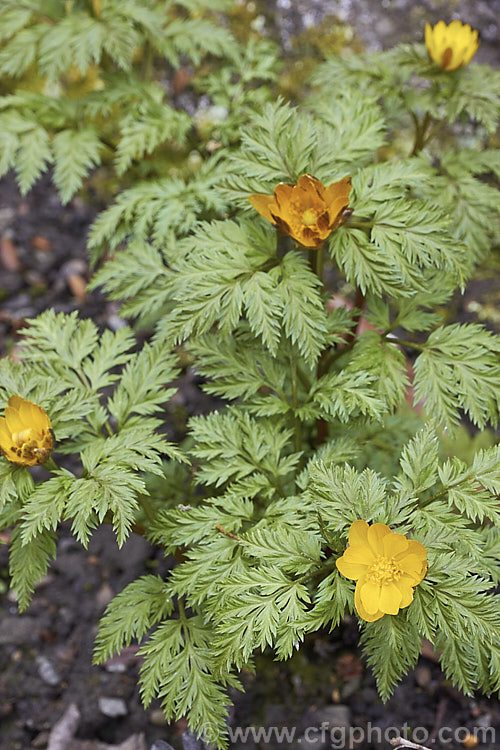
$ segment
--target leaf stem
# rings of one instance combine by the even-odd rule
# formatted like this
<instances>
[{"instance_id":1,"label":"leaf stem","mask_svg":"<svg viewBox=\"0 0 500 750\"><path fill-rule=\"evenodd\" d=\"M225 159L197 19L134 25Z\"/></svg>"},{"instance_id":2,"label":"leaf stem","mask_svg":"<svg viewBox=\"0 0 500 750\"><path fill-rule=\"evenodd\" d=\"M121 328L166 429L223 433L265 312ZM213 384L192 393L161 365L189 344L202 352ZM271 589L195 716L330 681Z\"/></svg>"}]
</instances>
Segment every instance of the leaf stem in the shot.
<instances>
[{"instance_id":1,"label":"leaf stem","mask_svg":"<svg viewBox=\"0 0 500 750\"><path fill-rule=\"evenodd\" d=\"M59 471L60 467L57 465L52 456L50 456L44 463L44 468L45 468L50 471Z\"/></svg>"},{"instance_id":2,"label":"leaf stem","mask_svg":"<svg viewBox=\"0 0 500 750\"><path fill-rule=\"evenodd\" d=\"M420 351L425 351L426 346L412 342L394 337L385 335L386 342L397 344L405 347L414 349Z\"/></svg>"},{"instance_id":3,"label":"leaf stem","mask_svg":"<svg viewBox=\"0 0 500 750\"><path fill-rule=\"evenodd\" d=\"M292 346L290 343L289 355L291 379L292 393L293 424L294 426L294 448L295 452L300 452L302 444L301 420L297 417L296 412L298 405L298 394L297 371L297 363L293 354Z\"/></svg>"},{"instance_id":4,"label":"leaf stem","mask_svg":"<svg viewBox=\"0 0 500 750\"><path fill-rule=\"evenodd\" d=\"M323 246L316 251L316 255L314 259L314 269L317 276L321 284L322 291L324 287L323 277L324 265L324 251Z\"/></svg>"},{"instance_id":5,"label":"leaf stem","mask_svg":"<svg viewBox=\"0 0 500 750\"><path fill-rule=\"evenodd\" d=\"M428 110L420 122L416 114L412 111L410 113L415 125L415 139L413 149L410 156L416 156L424 147L430 138L426 138L426 132L431 122L432 118Z\"/></svg>"}]
</instances>

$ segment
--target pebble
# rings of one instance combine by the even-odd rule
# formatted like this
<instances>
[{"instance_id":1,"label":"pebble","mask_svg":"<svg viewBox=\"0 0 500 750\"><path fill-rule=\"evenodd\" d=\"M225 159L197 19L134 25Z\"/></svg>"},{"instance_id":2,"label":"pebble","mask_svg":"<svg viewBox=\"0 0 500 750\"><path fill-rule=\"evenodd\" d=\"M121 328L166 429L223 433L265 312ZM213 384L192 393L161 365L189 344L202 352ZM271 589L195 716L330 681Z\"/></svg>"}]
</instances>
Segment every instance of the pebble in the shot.
<instances>
[{"instance_id":1,"label":"pebble","mask_svg":"<svg viewBox=\"0 0 500 750\"><path fill-rule=\"evenodd\" d=\"M48 658L40 655L36 657L36 662L38 667L38 671L41 678L45 683L51 686L55 686L59 684L61 679L56 669L52 663Z\"/></svg>"},{"instance_id":2,"label":"pebble","mask_svg":"<svg viewBox=\"0 0 500 750\"><path fill-rule=\"evenodd\" d=\"M156 740L154 744L151 746L150 750L174 750L174 748L168 743L162 740Z\"/></svg>"},{"instance_id":3,"label":"pebble","mask_svg":"<svg viewBox=\"0 0 500 750\"><path fill-rule=\"evenodd\" d=\"M29 616L16 616L4 615L0 620L0 645L11 644L15 644L19 645L33 642L38 639L37 624L36 618Z\"/></svg>"},{"instance_id":4,"label":"pebble","mask_svg":"<svg viewBox=\"0 0 500 750\"><path fill-rule=\"evenodd\" d=\"M111 718L116 718L122 716L126 716L128 713L128 709L124 700L120 698L108 697L100 697L98 700L99 709L102 714Z\"/></svg>"},{"instance_id":5,"label":"pebble","mask_svg":"<svg viewBox=\"0 0 500 750\"><path fill-rule=\"evenodd\" d=\"M31 745L32 748L46 748L48 744L49 738L49 732L45 731L42 731L32 740Z\"/></svg>"},{"instance_id":6,"label":"pebble","mask_svg":"<svg viewBox=\"0 0 500 750\"><path fill-rule=\"evenodd\" d=\"M351 724L351 715L349 707L341 704L337 705L327 705L308 715L309 727L317 727L321 730L314 734L310 732L299 738L292 746L293 750L324 750L334 746L332 742L338 742L344 732L350 728Z\"/></svg>"},{"instance_id":7,"label":"pebble","mask_svg":"<svg viewBox=\"0 0 500 750\"><path fill-rule=\"evenodd\" d=\"M163 726L167 726L168 722L164 713L161 709L154 709L149 712L149 722L154 726L162 727Z\"/></svg>"},{"instance_id":8,"label":"pebble","mask_svg":"<svg viewBox=\"0 0 500 750\"><path fill-rule=\"evenodd\" d=\"M428 686L432 679L432 673L430 668L425 665L420 665L415 670L415 678L417 683L420 687L424 688Z\"/></svg>"}]
</instances>

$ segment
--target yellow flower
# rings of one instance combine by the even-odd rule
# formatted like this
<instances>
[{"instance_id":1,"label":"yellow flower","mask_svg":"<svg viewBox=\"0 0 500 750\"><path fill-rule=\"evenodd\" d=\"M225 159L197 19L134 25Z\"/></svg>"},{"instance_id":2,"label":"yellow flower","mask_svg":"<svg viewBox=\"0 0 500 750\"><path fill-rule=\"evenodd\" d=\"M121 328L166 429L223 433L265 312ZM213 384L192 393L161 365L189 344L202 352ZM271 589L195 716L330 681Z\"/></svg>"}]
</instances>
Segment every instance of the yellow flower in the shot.
<instances>
[{"instance_id":1,"label":"yellow flower","mask_svg":"<svg viewBox=\"0 0 500 750\"><path fill-rule=\"evenodd\" d=\"M12 395L5 410L5 418L0 418L0 451L9 461L22 466L31 466L44 463L49 457L54 445L54 435L49 417L43 408L32 402L24 399L17 395Z\"/></svg>"},{"instance_id":2,"label":"yellow flower","mask_svg":"<svg viewBox=\"0 0 500 750\"><path fill-rule=\"evenodd\" d=\"M442 68L447 71L454 71L461 67L465 67L471 60L475 54L480 44L478 31L472 29L469 24L463 25L461 21L456 20L447 25L441 20L433 27L427 22L425 29L425 42L430 58Z\"/></svg>"},{"instance_id":3,"label":"yellow flower","mask_svg":"<svg viewBox=\"0 0 500 750\"><path fill-rule=\"evenodd\" d=\"M272 196L264 194L253 194L249 196L250 203L263 217L275 225L279 231L292 237L303 247L320 249L324 241L332 232L344 223L351 213L348 209L349 195L351 188L351 177L346 177L325 187L319 180L304 173L296 185L281 183L275 188Z\"/></svg>"},{"instance_id":4,"label":"yellow flower","mask_svg":"<svg viewBox=\"0 0 500 750\"><path fill-rule=\"evenodd\" d=\"M388 526L378 523L369 526L365 520L357 520L351 526L349 534L349 545L345 552L336 562L337 567L341 574L352 580L357 580L355 592L355 606L360 617L370 623L379 619L385 614L396 615L400 609L409 606L413 599L414 587L422 581L427 571L427 551L423 545L400 534L392 532Z\"/></svg>"}]
</instances>

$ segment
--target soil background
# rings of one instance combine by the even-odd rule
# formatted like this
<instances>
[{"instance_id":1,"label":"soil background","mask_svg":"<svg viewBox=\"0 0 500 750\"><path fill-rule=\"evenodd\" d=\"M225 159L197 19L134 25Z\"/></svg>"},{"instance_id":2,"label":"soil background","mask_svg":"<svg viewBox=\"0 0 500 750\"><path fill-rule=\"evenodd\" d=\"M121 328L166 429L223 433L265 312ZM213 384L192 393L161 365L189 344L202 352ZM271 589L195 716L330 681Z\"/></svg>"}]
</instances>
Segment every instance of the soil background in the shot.
<instances>
[{"instance_id":1,"label":"soil background","mask_svg":"<svg viewBox=\"0 0 500 750\"><path fill-rule=\"evenodd\" d=\"M203 746L187 733L184 722L166 726L159 705L143 710L136 685L139 662L135 645L99 668L90 664L97 622L109 600L135 577L151 571L162 574L170 564L142 538L132 535L121 551L108 528L97 529L87 551L62 526L56 560L36 591L30 610L20 616L14 596L8 592L8 558L6 544L0 546L0 750L25 750L48 747L52 750L105 750L113 746L126 750L168 750L168 743L185 750L198 750ZM373 677L359 658L356 621L347 618L340 629L312 638L289 663L278 664L261 655L256 676L244 674L246 694L234 694L235 708L231 714L231 726L297 727L294 742L250 738L232 743L234 748L343 748L341 728L361 727L367 734L355 747L380 750L391 746L375 730L423 727L431 734L423 744L433 744L441 727L463 727L456 741L436 747L473 747L465 734L475 728L486 730L478 750L500 748L500 704L496 698L465 697L452 688L440 670L431 648L424 648L418 666L405 679L385 706L378 700ZM43 177L25 199L20 196L12 175L0 180L0 354L11 350L26 319L49 307L66 312L78 309L80 315L115 329L123 324L117 305L85 289L90 275L85 249L87 231L100 206L77 197L63 208L48 176ZM498 67L500 60L498 33L500 1L414 2L407 0L278 0L263 6L263 21L287 48L299 33L334 16L351 27L366 48L385 48L398 41L422 40L424 22L458 17L480 29L483 41L476 59ZM482 319L493 328L500 329L498 269L487 264L456 301L455 320ZM188 370L180 380L177 405L187 416L209 410L212 405L200 389L197 374ZM307 743L302 731L325 721L338 729L332 743ZM61 733L74 738L65 744L57 744L57 721ZM8 534L2 534L0 542L8 543ZM74 703L79 715L67 710Z\"/></svg>"}]
</instances>

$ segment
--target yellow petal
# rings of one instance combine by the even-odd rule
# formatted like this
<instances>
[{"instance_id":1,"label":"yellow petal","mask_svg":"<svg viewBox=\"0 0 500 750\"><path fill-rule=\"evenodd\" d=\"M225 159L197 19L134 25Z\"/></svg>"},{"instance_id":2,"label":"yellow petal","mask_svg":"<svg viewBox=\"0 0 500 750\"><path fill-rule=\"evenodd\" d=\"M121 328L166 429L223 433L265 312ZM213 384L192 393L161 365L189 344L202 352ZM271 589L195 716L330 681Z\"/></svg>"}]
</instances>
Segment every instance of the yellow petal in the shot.
<instances>
[{"instance_id":1,"label":"yellow petal","mask_svg":"<svg viewBox=\"0 0 500 750\"><path fill-rule=\"evenodd\" d=\"M349 547L344 553L342 557L336 560L336 564L339 571L347 578L354 580L359 578L366 573L368 566L373 562L374 557L371 551L368 547Z\"/></svg>"},{"instance_id":2,"label":"yellow petal","mask_svg":"<svg viewBox=\"0 0 500 750\"><path fill-rule=\"evenodd\" d=\"M359 563L354 563L347 560L343 556L337 559L336 566L340 573L345 577L351 580L356 580L366 573L367 569L366 565Z\"/></svg>"},{"instance_id":3,"label":"yellow petal","mask_svg":"<svg viewBox=\"0 0 500 750\"><path fill-rule=\"evenodd\" d=\"M357 520L352 523L350 528L349 535L349 545L353 546L358 545L368 545L368 530L369 526L367 522L363 520Z\"/></svg>"},{"instance_id":4,"label":"yellow petal","mask_svg":"<svg viewBox=\"0 0 500 750\"><path fill-rule=\"evenodd\" d=\"M359 580L356 586L354 600L355 606L359 616L364 620L368 622L372 622L377 620L381 618L384 614L381 610L377 610L377 611L373 613L369 613L364 607L361 599L360 592L361 588L365 581Z\"/></svg>"},{"instance_id":5,"label":"yellow petal","mask_svg":"<svg viewBox=\"0 0 500 750\"><path fill-rule=\"evenodd\" d=\"M274 189L274 199L280 213L283 209L288 209L292 195L293 191L293 186L285 183L281 183Z\"/></svg>"},{"instance_id":6,"label":"yellow petal","mask_svg":"<svg viewBox=\"0 0 500 750\"><path fill-rule=\"evenodd\" d=\"M396 533L387 534L383 539L383 552L386 557L391 558L397 555L405 552L408 548L408 540L403 535Z\"/></svg>"},{"instance_id":7,"label":"yellow petal","mask_svg":"<svg viewBox=\"0 0 500 750\"><path fill-rule=\"evenodd\" d=\"M299 179L297 183L297 187L309 193L313 193L314 197L317 197L321 201L325 201L325 189L322 183L316 178L310 175L304 174Z\"/></svg>"},{"instance_id":8,"label":"yellow petal","mask_svg":"<svg viewBox=\"0 0 500 750\"><path fill-rule=\"evenodd\" d=\"M422 574L422 560L415 555L411 554L402 557L398 562L401 569L405 574L409 576L413 583L415 585L421 581L424 576Z\"/></svg>"},{"instance_id":9,"label":"yellow petal","mask_svg":"<svg viewBox=\"0 0 500 750\"><path fill-rule=\"evenodd\" d=\"M446 46L447 42L447 27L444 21L440 20L434 27L434 37L436 49L440 52Z\"/></svg>"},{"instance_id":10,"label":"yellow petal","mask_svg":"<svg viewBox=\"0 0 500 750\"><path fill-rule=\"evenodd\" d=\"M4 449L4 450L9 449L12 443L12 437L7 425L5 418L0 418L0 447Z\"/></svg>"},{"instance_id":11,"label":"yellow petal","mask_svg":"<svg viewBox=\"0 0 500 750\"><path fill-rule=\"evenodd\" d=\"M400 608L404 608L408 606L413 600L414 593L414 589L410 582L408 578L403 577L396 581L395 584L399 590L401 594Z\"/></svg>"},{"instance_id":12,"label":"yellow petal","mask_svg":"<svg viewBox=\"0 0 500 750\"><path fill-rule=\"evenodd\" d=\"M11 406L7 406L5 410L5 416L7 427L12 436L13 435L22 432L27 426L22 420L19 413L18 409Z\"/></svg>"},{"instance_id":13,"label":"yellow petal","mask_svg":"<svg viewBox=\"0 0 500 750\"><path fill-rule=\"evenodd\" d=\"M26 403L25 399L24 399L18 395L14 394L15 395L10 396L9 400L8 405L16 409L18 409L24 404L22 403Z\"/></svg>"},{"instance_id":14,"label":"yellow petal","mask_svg":"<svg viewBox=\"0 0 500 750\"><path fill-rule=\"evenodd\" d=\"M395 559L398 560L405 556L410 554L415 555L422 561L427 561L427 550L424 545L419 542L415 540L407 540L408 542L406 553L395 555Z\"/></svg>"},{"instance_id":15,"label":"yellow petal","mask_svg":"<svg viewBox=\"0 0 500 750\"><path fill-rule=\"evenodd\" d=\"M399 588L393 582L382 585L379 600L379 609L383 611L384 613L394 615L398 613L402 598L402 594Z\"/></svg>"},{"instance_id":16,"label":"yellow petal","mask_svg":"<svg viewBox=\"0 0 500 750\"><path fill-rule=\"evenodd\" d=\"M434 41L434 37L433 30L430 23L426 23L425 30L425 44L429 54L432 60L435 60Z\"/></svg>"},{"instance_id":17,"label":"yellow petal","mask_svg":"<svg viewBox=\"0 0 500 750\"><path fill-rule=\"evenodd\" d=\"M386 535L392 533L389 527L380 523L375 523L370 526L368 530L368 541L371 548L375 555L383 555L383 540Z\"/></svg>"},{"instance_id":18,"label":"yellow petal","mask_svg":"<svg viewBox=\"0 0 500 750\"><path fill-rule=\"evenodd\" d=\"M373 614L381 610L380 603L381 589L381 585L368 581L363 584L360 589L360 594L362 605L368 613Z\"/></svg>"},{"instance_id":19,"label":"yellow petal","mask_svg":"<svg viewBox=\"0 0 500 750\"><path fill-rule=\"evenodd\" d=\"M263 194L253 194L248 197L249 201L254 208L267 220L272 223L274 223L274 220L270 210L271 207L275 206L273 198L274 197Z\"/></svg>"}]
</instances>

